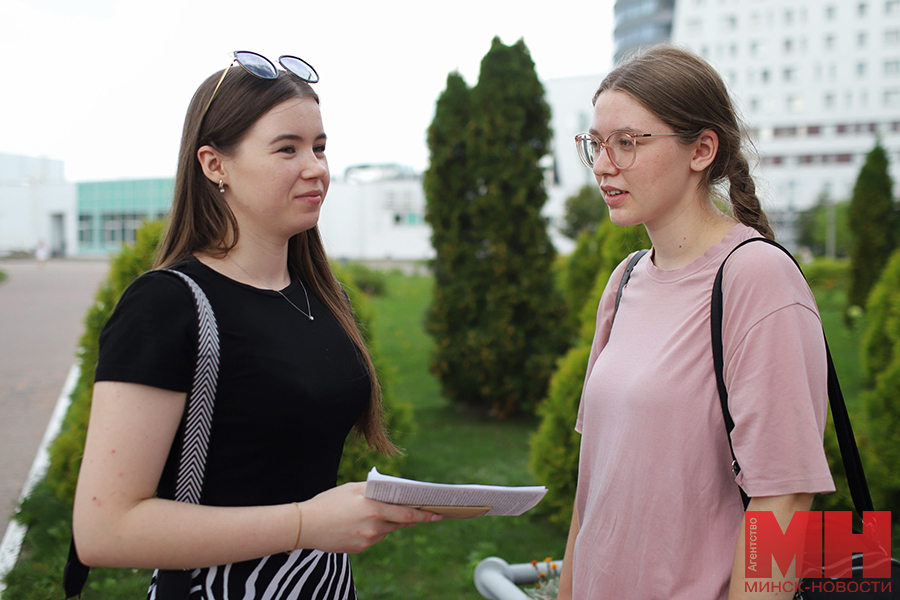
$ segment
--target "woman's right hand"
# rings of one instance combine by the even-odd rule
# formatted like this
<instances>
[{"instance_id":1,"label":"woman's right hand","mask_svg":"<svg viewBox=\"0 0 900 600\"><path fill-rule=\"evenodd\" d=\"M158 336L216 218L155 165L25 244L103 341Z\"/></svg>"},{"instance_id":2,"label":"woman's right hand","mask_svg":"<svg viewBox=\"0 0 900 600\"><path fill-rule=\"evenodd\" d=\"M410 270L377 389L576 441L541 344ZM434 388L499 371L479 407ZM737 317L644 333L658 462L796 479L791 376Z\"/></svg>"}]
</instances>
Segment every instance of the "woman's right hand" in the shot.
<instances>
[{"instance_id":1,"label":"woman's right hand","mask_svg":"<svg viewBox=\"0 0 900 600\"><path fill-rule=\"evenodd\" d=\"M388 504L364 497L365 482L355 482L345 484L321 493L309 500L301 503L302 522L298 548L313 548L328 552L359 553L380 541L389 533L403 527L413 526L417 523L439 521L442 517L434 513L398 505Z\"/></svg>"}]
</instances>

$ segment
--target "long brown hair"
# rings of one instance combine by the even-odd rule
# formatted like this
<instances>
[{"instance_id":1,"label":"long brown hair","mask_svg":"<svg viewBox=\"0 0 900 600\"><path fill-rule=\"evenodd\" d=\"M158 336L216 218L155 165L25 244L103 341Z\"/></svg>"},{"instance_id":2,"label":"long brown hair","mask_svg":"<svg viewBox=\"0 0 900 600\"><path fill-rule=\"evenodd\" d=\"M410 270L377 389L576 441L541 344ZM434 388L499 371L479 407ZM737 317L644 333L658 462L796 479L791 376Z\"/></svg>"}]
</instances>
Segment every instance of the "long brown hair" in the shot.
<instances>
[{"instance_id":1,"label":"long brown hair","mask_svg":"<svg viewBox=\"0 0 900 600\"><path fill-rule=\"evenodd\" d=\"M628 94L661 120L670 126L683 143L693 143L705 129L715 131L719 140L718 152L712 164L705 170L703 182L711 192L718 186L728 183L728 198L736 219L770 239L774 239L774 234L759 200L746 156L742 148L743 131L724 82L717 72L702 58L686 50L667 44L647 46L633 55L607 75L593 97L593 103L605 91L621 91Z\"/></svg>"},{"instance_id":2,"label":"long brown hair","mask_svg":"<svg viewBox=\"0 0 900 600\"><path fill-rule=\"evenodd\" d=\"M196 91L189 106L184 124L175 183L174 198L164 238L157 253L154 268L164 268L196 253L224 256L236 245L239 235L237 220L213 182L205 177L197 156L198 149L207 144L226 155L232 155L251 127L273 107L291 98L311 99L318 103L319 99L309 84L289 72L280 70L275 80L260 79L245 72L240 67L232 67L224 78L211 104L210 98L222 71L210 76ZM290 268L297 272L336 319L357 347L371 380L371 395L368 409L355 425L356 433L365 436L369 446L389 455L397 454L399 450L391 441L384 425L381 391L374 366L346 295L331 270L317 227L292 236L289 242L288 259Z\"/></svg>"}]
</instances>

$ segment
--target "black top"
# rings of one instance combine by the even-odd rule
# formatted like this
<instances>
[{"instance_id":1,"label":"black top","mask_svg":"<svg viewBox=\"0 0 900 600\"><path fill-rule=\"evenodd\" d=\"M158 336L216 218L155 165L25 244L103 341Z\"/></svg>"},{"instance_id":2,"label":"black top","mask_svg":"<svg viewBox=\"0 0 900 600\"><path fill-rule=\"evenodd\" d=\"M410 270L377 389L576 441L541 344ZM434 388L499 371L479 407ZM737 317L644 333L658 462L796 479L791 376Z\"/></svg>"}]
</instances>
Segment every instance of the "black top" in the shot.
<instances>
[{"instance_id":1,"label":"black top","mask_svg":"<svg viewBox=\"0 0 900 600\"><path fill-rule=\"evenodd\" d=\"M328 310L306 286L314 320L310 321L275 291L257 289L225 277L193 258L174 266L194 279L208 296L218 324L221 352L218 388L211 430L202 504L225 506L267 505L306 500L336 485L337 471L346 435L368 406L371 388L368 372L358 350ZM197 313L189 288L177 278L151 271L130 284L101 334L96 380L136 383L188 393L192 382L198 335ZM159 496L173 499L178 451L171 452L159 485ZM295 274L283 293L296 305L306 311L306 296ZM180 448L180 431L173 449Z\"/></svg>"}]
</instances>

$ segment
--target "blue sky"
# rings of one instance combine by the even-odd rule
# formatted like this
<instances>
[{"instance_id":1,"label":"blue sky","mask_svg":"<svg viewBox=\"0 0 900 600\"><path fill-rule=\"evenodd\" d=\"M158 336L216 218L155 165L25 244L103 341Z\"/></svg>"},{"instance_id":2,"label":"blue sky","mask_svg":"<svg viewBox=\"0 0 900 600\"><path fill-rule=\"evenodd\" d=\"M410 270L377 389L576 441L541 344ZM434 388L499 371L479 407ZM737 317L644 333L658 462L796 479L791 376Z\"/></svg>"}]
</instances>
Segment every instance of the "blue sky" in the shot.
<instances>
[{"instance_id":1,"label":"blue sky","mask_svg":"<svg viewBox=\"0 0 900 600\"><path fill-rule=\"evenodd\" d=\"M184 112L195 89L207 75L226 66L232 49L253 50L273 58L283 54L297 54L316 66L332 172L339 175L349 165L367 162L400 162L420 170L428 166L425 133L448 73L457 69L472 86L477 80L479 64L496 34L508 45L524 37L542 79L604 73L611 67L613 0L558 0L542 4L494 0L439 2L404 0L245 1L225 0L155 0L151 3L119 0L4 0L0 5L0 43L6 77L0 99L0 152L64 159L67 178L73 181L172 176Z\"/></svg>"}]
</instances>

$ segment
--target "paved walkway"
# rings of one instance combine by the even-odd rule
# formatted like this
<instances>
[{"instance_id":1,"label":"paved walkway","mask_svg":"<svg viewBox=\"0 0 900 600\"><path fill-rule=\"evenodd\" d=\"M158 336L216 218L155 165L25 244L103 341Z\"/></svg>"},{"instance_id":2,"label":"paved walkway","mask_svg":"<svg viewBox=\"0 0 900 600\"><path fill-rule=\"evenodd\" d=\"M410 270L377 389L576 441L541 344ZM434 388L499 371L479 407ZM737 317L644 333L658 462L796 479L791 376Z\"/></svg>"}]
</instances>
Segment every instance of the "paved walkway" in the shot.
<instances>
[{"instance_id":1,"label":"paved walkway","mask_svg":"<svg viewBox=\"0 0 900 600\"><path fill-rule=\"evenodd\" d=\"M50 260L43 266L32 260L0 260L0 270L9 276L0 285L0 540L6 530L56 403L75 358L78 341L83 332L83 319L100 283L108 272L108 263L102 260Z\"/></svg>"}]
</instances>

